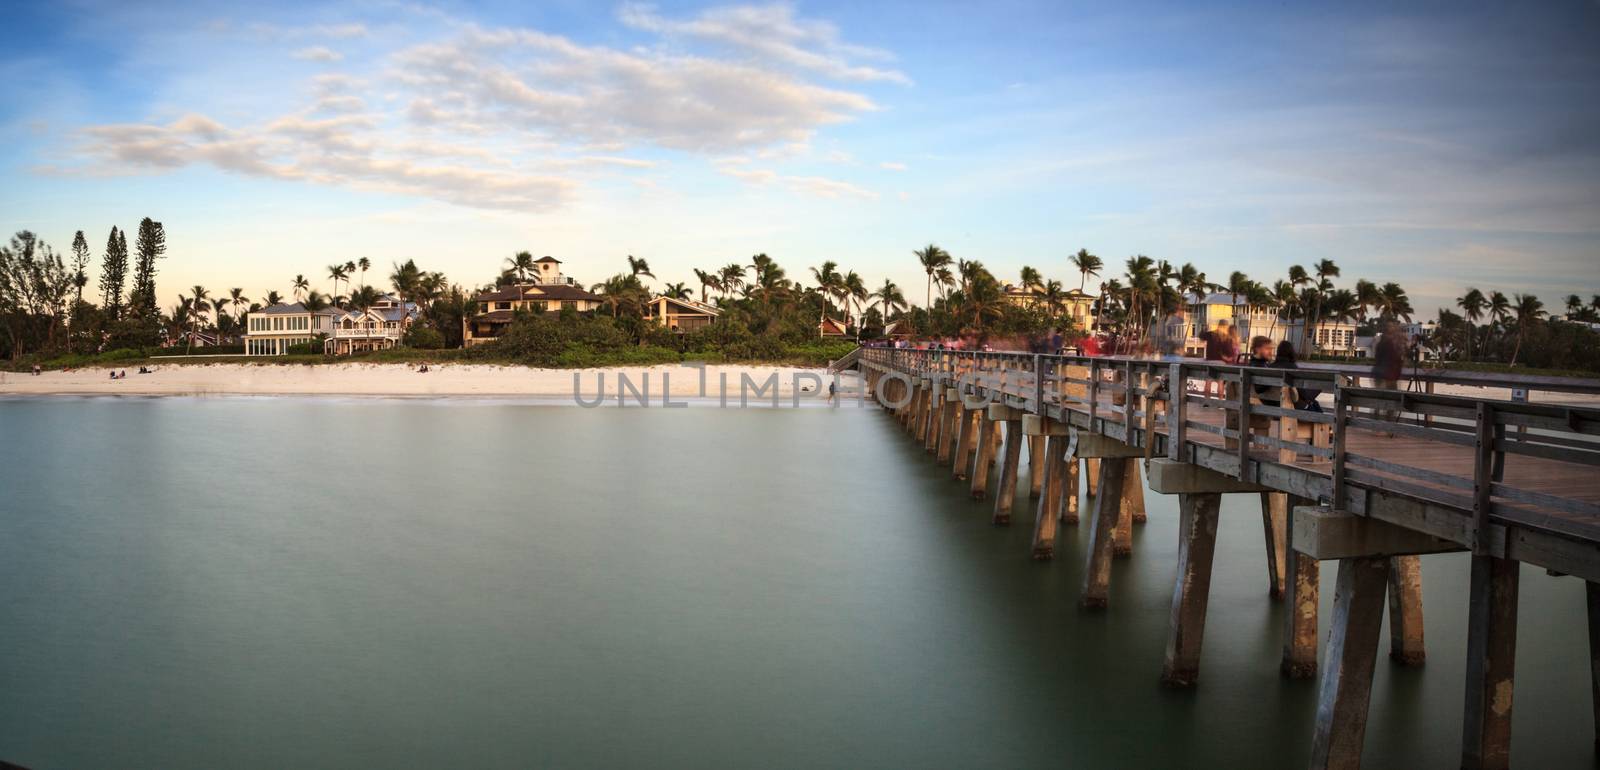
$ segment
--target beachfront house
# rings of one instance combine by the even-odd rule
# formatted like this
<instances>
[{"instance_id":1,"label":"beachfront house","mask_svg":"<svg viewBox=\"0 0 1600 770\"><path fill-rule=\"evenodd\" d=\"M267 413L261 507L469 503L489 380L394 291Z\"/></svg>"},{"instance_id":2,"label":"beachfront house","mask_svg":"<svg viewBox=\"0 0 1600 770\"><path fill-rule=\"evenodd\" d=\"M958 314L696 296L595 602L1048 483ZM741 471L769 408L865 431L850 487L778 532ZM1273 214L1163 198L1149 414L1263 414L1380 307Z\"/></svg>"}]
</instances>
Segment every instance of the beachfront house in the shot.
<instances>
[{"instance_id":1,"label":"beachfront house","mask_svg":"<svg viewBox=\"0 0 1600 770\"><path fill-rule=\"evenodd\" d=\"M1355 323L1343 320L1323 319L1318 322L1313 330L1312 345L1316 354L1328 354L1352 355L1356 347L1356 337L1357 327ZM1287 325L1286 338L1294 342L1297 348L1302 347L1305 339L1305 320L1297 320Z\"/></svg>"},{"instance_id":2,"label":"beachfront house","mask_svg":"<svg viewBox=\"0 0 1600 770\"><path fill-rule=\"evenodd\" d=\"M478 294L473 298L474 312L463 320L463 344L468 347L496 339L508 328L518 311L526 312L556 314L568 309L578 312L588 312L602 307L603 298L587 290L575 280L562 274L559 260L547 256L535 261L536 272L530 281L511 284Z\"/></svg>"},{"instance_id":3,"label":"beachfront house","mask_svg":"<svg viewBox=\"0 0 1600 770\"><path fill-rule=\"evenodd\" d=\"M848 336L848 332L844 323L834 319L825 316L819 321L818 328L820 337L825 338L844 338Z\"/></svg>"},{"instance_id":4,"label":"beachfront house","mask_svg":"<svg viewBox=\"0 0 1600 770\"><path fill-rule=\"evenodd\" d=\"M324 353L331 355L344 355L393 348L400 345L407 329L418 315L418 307L413 303L402 302L395 295L384 295L380 300L364 310L346 309L336 316L334 327L324 342Z\"/></svg>"},{"instance_id":5,"label":"beachfront house","mask_svg":"<svg viewBox=\"0 0 1600 770\"><path fill-rule=\"evenodd\" d=\"M647 306L646 317L664 327L682 332L694 331L714 323L721 316L721 311L713 306L692 300L685 300L663 295L657 297Z\"/></svg>"},{"instance_id":6,"label":"beachfront house","mask_svg":"<svg viewBox=\"0 0 1600 770\"><path fill-rule=\"evenodd\" d=\"M245 351L246 356L274 356L287 354L291 346L315 342L321 336L332 333L335 319L345 312L334 307L314 311L308 310L300 303L280 303L249 312L246 316Z\"/></svg>"},{"instance_id":7,"label":"beachfront house","mask_svg":"<svg viewBox=\"0 0 1600 770\"><path fill-rule=\"evenodd\" d=\"M1096 297L1078 289L1068 289L1057 301L1057 305L1053 310L1061 315L1071 319L1071 327L1087 331L1092 330L1094 323L1094 308ZM1019 307L1052 309L1047 307L1048 301L1041 286L1024 287L1008 284L1004 288L1004 298L1007 303Z\"/></svg>"}]
</instances>

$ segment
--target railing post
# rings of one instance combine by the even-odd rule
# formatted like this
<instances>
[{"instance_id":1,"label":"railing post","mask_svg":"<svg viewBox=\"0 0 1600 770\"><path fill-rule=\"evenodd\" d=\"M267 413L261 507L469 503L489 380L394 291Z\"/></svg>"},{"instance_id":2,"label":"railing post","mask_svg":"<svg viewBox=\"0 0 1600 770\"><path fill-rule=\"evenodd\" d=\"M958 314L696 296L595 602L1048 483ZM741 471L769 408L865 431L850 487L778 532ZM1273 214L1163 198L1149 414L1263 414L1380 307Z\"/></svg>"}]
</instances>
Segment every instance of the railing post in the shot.
<instances>
[{"instance_id":1,"label":"railing post","mask_svg":"<svg viewBox=\"0 0 1600 770\"><path fill-rule=\"evenodd\" d=\"M1252 376L1250 370L1241 368L1239 375L1239 387L1238 452L1240 464L1238 479L1242 481L1246 479L1246 475L1251 445L1250 418L1249 414L1251 385Z\"/></svg>"},{"instance_id":2,"label":"railing post","mask_svg":"<svg viewBox=\"0 0 1600 770\"><path fill-rule=\"evenodd\" d=\"M1096 430L1095 421L1097 415L1099 374L1098 361L1091 359L1089 370L1089 383L1087 389L1089 425L1091 431Z\"/></svg>"},{"instance_id":3,"label":"railing post","mask_svg":"<svg viewBox=\"0 0 1600 770\"><path fill-rule=\"evenodd\" d=\"M1033 358L1034 382L1034 402L1036 406L1037 413L1042 416L1045 415L1044 401L1043 397L1044 385L1044 378L1042 366L1042 355L1034 353Z\"/></svg>"},{"instance_id":4,"label":"railing post","mask_svg":"<svg viewBox=\"0 0 1600 770\"><path fill-rule=\"evenodd\" d=\"M1495 421L1493 408L1487 401L1478 401L1475 424L1474 502L1473 506L1474 522L1472 540L1473 554L1488 555L1488 543L1489 519L1492 497Z\"/></svg>"},{"instance_id":5,"label":"railing post","mask_svg":"<svg viewBox=\"0 0 1600 770\"><path fill-rule=\"evenodd\" d=\"M1180 361L1170 365L1167 421L1169 442L1168 449L1168 458L1180 462L1183 458L1183 444L1186 439L1186 382L1183 377L1183 365Z\"/></svg>"},{"instance_id":6,"label":"railing post","mask_svg":"<svg viewBox=\"0 0 1600 770\"><path fill-rule=\"evenodd\" d=\"M1335 510L1345 510L1346 460L1345 454L1346 434L1346 415L1347 405L1341 376L1335 375L1334 380L1334 415L1332 443L1333 456L1332 488L1330 505Z\"/></svg>"}]
</instances>

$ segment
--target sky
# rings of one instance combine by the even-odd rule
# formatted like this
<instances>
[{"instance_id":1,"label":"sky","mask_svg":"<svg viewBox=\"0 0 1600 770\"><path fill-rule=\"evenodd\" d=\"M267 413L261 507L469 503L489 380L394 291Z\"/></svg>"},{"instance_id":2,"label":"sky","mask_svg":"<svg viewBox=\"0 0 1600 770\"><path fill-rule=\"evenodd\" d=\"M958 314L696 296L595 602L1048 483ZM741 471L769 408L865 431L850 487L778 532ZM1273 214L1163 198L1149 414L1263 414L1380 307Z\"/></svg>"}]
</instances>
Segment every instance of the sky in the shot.
<instances>
[{"instance_id":1,"label":"sky","mask_svg":"<svg viewBox=\"0 0 1600 770\"><path fill-rule=\"evenodd\" d=\"M157 282L164 307L192 286L288 294L295 273L328 292L327 265L369 257L378 276L408 258L469 288L489 281L516 250L563 259L568 274L591 284L626 268L625 255L646 258L660 280L695 284L692 271L770 254L799 279L827 259L877 285L889 278L920 304L926 281L911 251L932 242L1013 282L1025 264L1076 288L1067 256L1083 247L1105 259L1110 277L1135 253L1195 266L1219 283L1234 269L1267 283L1324 257L1342 267L1341 287L1360 279L1401 282L1424 317L1469 287L1538 294L1551 307L1568 294L1600 294L1600 1L1538 3L1071 3L807 2L751 5L573 2L69 2L12 4L0 33L0 229L32 230L63 252L81 228L98 259L111 226L134 230L145 215L164 223L170 247Z\"/></svg>"}]
</instances>

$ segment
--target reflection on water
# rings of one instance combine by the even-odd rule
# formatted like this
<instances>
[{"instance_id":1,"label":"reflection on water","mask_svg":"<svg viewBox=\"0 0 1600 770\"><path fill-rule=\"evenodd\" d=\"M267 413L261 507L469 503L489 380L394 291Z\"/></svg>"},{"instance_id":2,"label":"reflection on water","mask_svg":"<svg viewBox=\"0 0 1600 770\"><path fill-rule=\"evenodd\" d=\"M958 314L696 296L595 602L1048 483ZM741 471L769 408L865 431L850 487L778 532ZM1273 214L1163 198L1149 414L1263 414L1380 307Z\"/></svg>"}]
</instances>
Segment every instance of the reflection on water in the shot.
<instances>
[{"instance_id":1,"label":"reflection on water","mask_svg":"<svg viewBox=\"0 0 1600 770\"><path fill-rule=\"evenodd\" d=\"M1175 502L1152 495L1133 559L1117 562L1109 613L1076 610L1084 529L1065 529L1055 563L1028 560L1028 512L1002 530L882 414L865 410L580 409L505 403L311 399L19 400L0 406L0 758L39 767L498 766L951 766L1293 767L1305 764L1316 685L1278 678L1280 607L1268 601L1259 515L1251 496L1225 500L1200 688L1178 693L1158 686L1176 548ZM1589 767L1592 763L1582 585L1531 570L1523 577L1514 751L1519 767ZM1424 558L1429 662L1420 672L1378 664L1366 767L1452 767L1459 761L1467 557Z\"/></svg>"}]
</instances>

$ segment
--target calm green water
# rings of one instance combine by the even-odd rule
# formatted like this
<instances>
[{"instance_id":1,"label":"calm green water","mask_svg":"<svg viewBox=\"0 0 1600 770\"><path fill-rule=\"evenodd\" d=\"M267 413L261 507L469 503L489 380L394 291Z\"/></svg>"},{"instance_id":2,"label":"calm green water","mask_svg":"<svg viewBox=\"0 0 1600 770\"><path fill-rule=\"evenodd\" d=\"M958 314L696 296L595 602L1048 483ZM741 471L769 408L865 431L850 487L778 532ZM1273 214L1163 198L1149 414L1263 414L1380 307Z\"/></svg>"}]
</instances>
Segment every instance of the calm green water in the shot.
<instances>
[{"instance_id":1,"label":"calm green water","mask_svg":"<svg viewBox=\"0 0 1600 770\"><path fill-rule=\"evenodd\" d=\"M1028 560L1028 515L1002 530L882 414L871 410L575 409L497 401L174 399L0 400L0 758L38 768L529 767L1302 767L1308 750L1315 684L1278 678L1280 607L1266 600L1260 519L1253 499L1226 500L1200 688L1177 693L1158 686L1176 549L1175 502L1154 496L1132 560L1118 562L1108 614L1076 610L1083 530L1066 529L1054 564ZM1457 555L1424 558L1429 664L1415 672L1379 660L1367 746L1367 767L1456 767L1460 732L1467 560ZM1518 767L1592 766L1582 584L1528 569L1523 578L1514 752Z\"/></svg>"}]
</instances>

